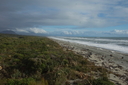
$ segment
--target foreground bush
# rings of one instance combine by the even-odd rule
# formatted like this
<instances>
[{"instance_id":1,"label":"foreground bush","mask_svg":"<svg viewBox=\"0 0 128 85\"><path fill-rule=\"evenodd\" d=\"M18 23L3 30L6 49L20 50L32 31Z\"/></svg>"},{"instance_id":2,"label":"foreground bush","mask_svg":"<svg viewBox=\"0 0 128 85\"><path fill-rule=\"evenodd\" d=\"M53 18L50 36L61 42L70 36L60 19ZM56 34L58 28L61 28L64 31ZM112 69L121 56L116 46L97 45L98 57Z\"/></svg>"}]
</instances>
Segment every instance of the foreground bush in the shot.
<instances>
[{"instance_id":1,"label":"foreground bush","mask_svg":"<svg viewBox=\"0 0 128 85\"><path fill-rule=\"evenodd\" d=\"M6 81L8 82L4 85L48 85L48 82L43 78L39 81L37 82L35 79L31 78L26 78L22 79L10 79Z\"/></svg>"},{"instance_id":2,"label":"foreground bush","mask_svg":"<svg viewBox=\"0 0 128 85\"><path fill-rule=\"evenodd\" d=\"M0 65L2 68L2 70L0 70L0 80L4 80L0 82L3 85L62 85L60 84L66 85L70 84L70 80L74 80L79 79L81 80L77 82L74 81L74 85L78 85L80 84L85 85L89 85L89 81L91 84L98 85L114 85L108 80L101 79L108 76L105 73L109 72L107 70L101 67L98 67L94 65L94 63L89 62L89 61L81 56L73 53L72 51L63 51L63 48L53 41L49 39L44 37L24 36L15 36L1 35L0 38L1 43L0 44ZM97 75L90 73L92 72L96 72L99 74L98 79L93 78ZM87 74L89 75L84 75ZM85 81L80 81L83 80Z\"/></svg>"}]
</instances>

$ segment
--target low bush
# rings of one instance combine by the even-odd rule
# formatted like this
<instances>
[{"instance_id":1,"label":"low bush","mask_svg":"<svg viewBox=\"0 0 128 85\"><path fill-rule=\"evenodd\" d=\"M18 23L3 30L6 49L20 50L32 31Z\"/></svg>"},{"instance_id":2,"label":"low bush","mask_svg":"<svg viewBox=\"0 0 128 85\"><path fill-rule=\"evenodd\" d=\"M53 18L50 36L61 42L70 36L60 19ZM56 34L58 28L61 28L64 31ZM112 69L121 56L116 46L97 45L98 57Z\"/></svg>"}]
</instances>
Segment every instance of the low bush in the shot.
<instances>
[{"instance_id":1,"label":"low bush","mask_svg":"<svg viewBox=\"0 0 128 85\"><path fill-rule=\"evenodd\" d=\"M65 85L65 84L67 81L68 80L73 80L78 79L85 78L86 80L86 76L84 77L83 74L87 74L89 75L91 71L100 72L101 76L100 74L99 79L90 80L88 79L91 83L92 81L94 85L114 85L109 80L105 80L105 78L102 78L107 75L107 70L104 69L100 67L95 66L94 63L89 62L89 61L81 56L73 53L72 51L63 51L63 48L53 41L45 37L25 36L13 36L1 35L0 38L1 42L0 43L0 66L4 67L0 71L0 80L5 79L5 81L6 85L52 85L61 85L62 83ZM86 83L85 85L88 83L86 82L74 82L79 85L80 84ZM81 72L82 74L83 77L81 77ZM91 75L92 77L95 75ZM2 83L1 80L0 83Z\"/></svg>"}]
</instances>

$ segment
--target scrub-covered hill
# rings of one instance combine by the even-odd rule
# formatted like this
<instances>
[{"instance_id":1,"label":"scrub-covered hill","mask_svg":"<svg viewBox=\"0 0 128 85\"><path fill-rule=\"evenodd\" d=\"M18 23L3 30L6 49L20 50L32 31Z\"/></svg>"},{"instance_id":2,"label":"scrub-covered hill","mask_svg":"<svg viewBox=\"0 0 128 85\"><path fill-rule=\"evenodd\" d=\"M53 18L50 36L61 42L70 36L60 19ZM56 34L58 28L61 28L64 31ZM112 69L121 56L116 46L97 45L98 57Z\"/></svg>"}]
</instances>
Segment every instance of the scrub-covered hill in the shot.
<instances>
[{"instance_id":1,"label":"scrub-covered hill","mask_svg":"<svg viewBox=\"0 0 128 85\"><path fill-rule=\"evenodd\" d=\"M92 63L88 61L87 60L87 59L82 57L82 56L75 54L71 51L67 50L65 50L55 42L45 37L25 36L21 36L17 35L11 36L1 34L0 37L0 84L7 85L114 85L113 83L109 81L107 77L109 73L107 70L101 67L96 66Z\"/></svg>"}]
</instances>

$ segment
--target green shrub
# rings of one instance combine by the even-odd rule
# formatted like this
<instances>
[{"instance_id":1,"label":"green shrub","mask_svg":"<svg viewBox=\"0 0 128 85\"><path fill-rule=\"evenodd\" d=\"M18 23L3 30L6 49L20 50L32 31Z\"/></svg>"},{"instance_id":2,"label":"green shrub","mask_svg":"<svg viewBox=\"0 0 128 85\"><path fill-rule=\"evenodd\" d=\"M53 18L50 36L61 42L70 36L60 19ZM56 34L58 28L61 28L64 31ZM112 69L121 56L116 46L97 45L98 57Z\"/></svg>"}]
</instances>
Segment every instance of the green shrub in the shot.
<instances>
[{"instance_id":1,"label":"green shrub","mask_svg":"<svg viewBox=\"0 0 128 85\"><path fill-rule=\"evenodd\" d=\"M23 79L9 79L6 84L7 85L30 85L32 82L35 83L37 82L32 78L27 78ZM36 85L37 84L35 84L35 85Z\"/></svg>"},{"instance_id":2,"label":"green shrub","mask_svg":"<svg viewBox=\"0 0 128 85\"><path fill-rule=\"evenodd\" d=\"M62 82L66 82L68 80L75 79L79 79L80 77L80 73L90 74L92 72L90 71L99 72L100 72L98 77L102 77L101 78L93 80L94 79L90 79L91 83L93 83L93 85L114 85L106 78L105 78L107 75L107 70L103 68L95 66L94 63L89 62L89 61L81 56L73 53L72 51L63 51L62 47L53 41L47 38L42 37L28 36L18 36L1 35L0 38L0 61L1 67L2 65L4 69L2 70L1 71L0 75L3 75L5 79L8 79L6 85L48 85L48 83L51 85L61 85ZM79 81L81 82L75 82L76 85L85 84L83 83L88 83L87 81L83 82ZM36 80L40 80L42 76L43 77L42 80L37 83ZM90 76L89 74L89 78L87 75L87 79L88 81ZM94 76L92 75L91 75L92 77ZM85 78L86 80L86 75Z\"/></svg>"},{"instance_id":3,"label":"green shrub","mask_svg":"<svg viewBox=\"0 0 128 85\"><path fill-rule=\"evenodd\" d=\"M96 79L93 81L93 85L115 85L115 84L111 82L106 78L98 78L100 79Z\"/></svg>"}]
</instances>

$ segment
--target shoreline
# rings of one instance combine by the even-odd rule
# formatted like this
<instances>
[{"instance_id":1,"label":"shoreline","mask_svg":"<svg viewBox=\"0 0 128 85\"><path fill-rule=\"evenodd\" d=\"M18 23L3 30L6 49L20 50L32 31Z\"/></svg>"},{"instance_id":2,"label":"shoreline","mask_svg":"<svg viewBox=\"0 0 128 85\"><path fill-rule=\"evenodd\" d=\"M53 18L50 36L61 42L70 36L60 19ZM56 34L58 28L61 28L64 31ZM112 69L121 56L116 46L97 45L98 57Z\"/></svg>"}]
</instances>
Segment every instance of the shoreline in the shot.
<instances>
[{"instance_id":1,"label":"shoreline","mask_svg":"<svg viewBox=\"0 0 128 85\"><path fill-rule=\"evenodd\" d=\"M126 83L126 79L128 82L127 78L128 80L128 54L122 53L115 51L110 50L102 48L96 47L85 45L80 44L67 41L57 40L58 39L49 38L56 42L61 46L62 46L64 50L70 50L77 54L81 55L86 58L90 61L95 63L96 66L101 66L114 73L109 75L109 79L114 82L121 85L127 85L128 83L127 81Z\"/></svg>"},{"instance_id":2,"label":"shoreline","mask_svg":"<svg viewBox=\"0 0 128 85\"><path fill-rule=\"evenodd\" d=\"M128 48L127 47L114 44L109 44L111 43L106 44L104 43L100 43L86 42L87 41L83 42L85 41L73 40L75 39L71 40L73 39L70 40L70 38L68 39L62 38L52 37L48 37L51 38L62 41L66 41L74 43L77 43L82 45L86 45L91 47L102 48L108 50L115 51L122 54L126 54L128 57L128 50L127 52ZM108 41L108 40L107 39L107 41Z\"/></svg>"}]
</instances>

